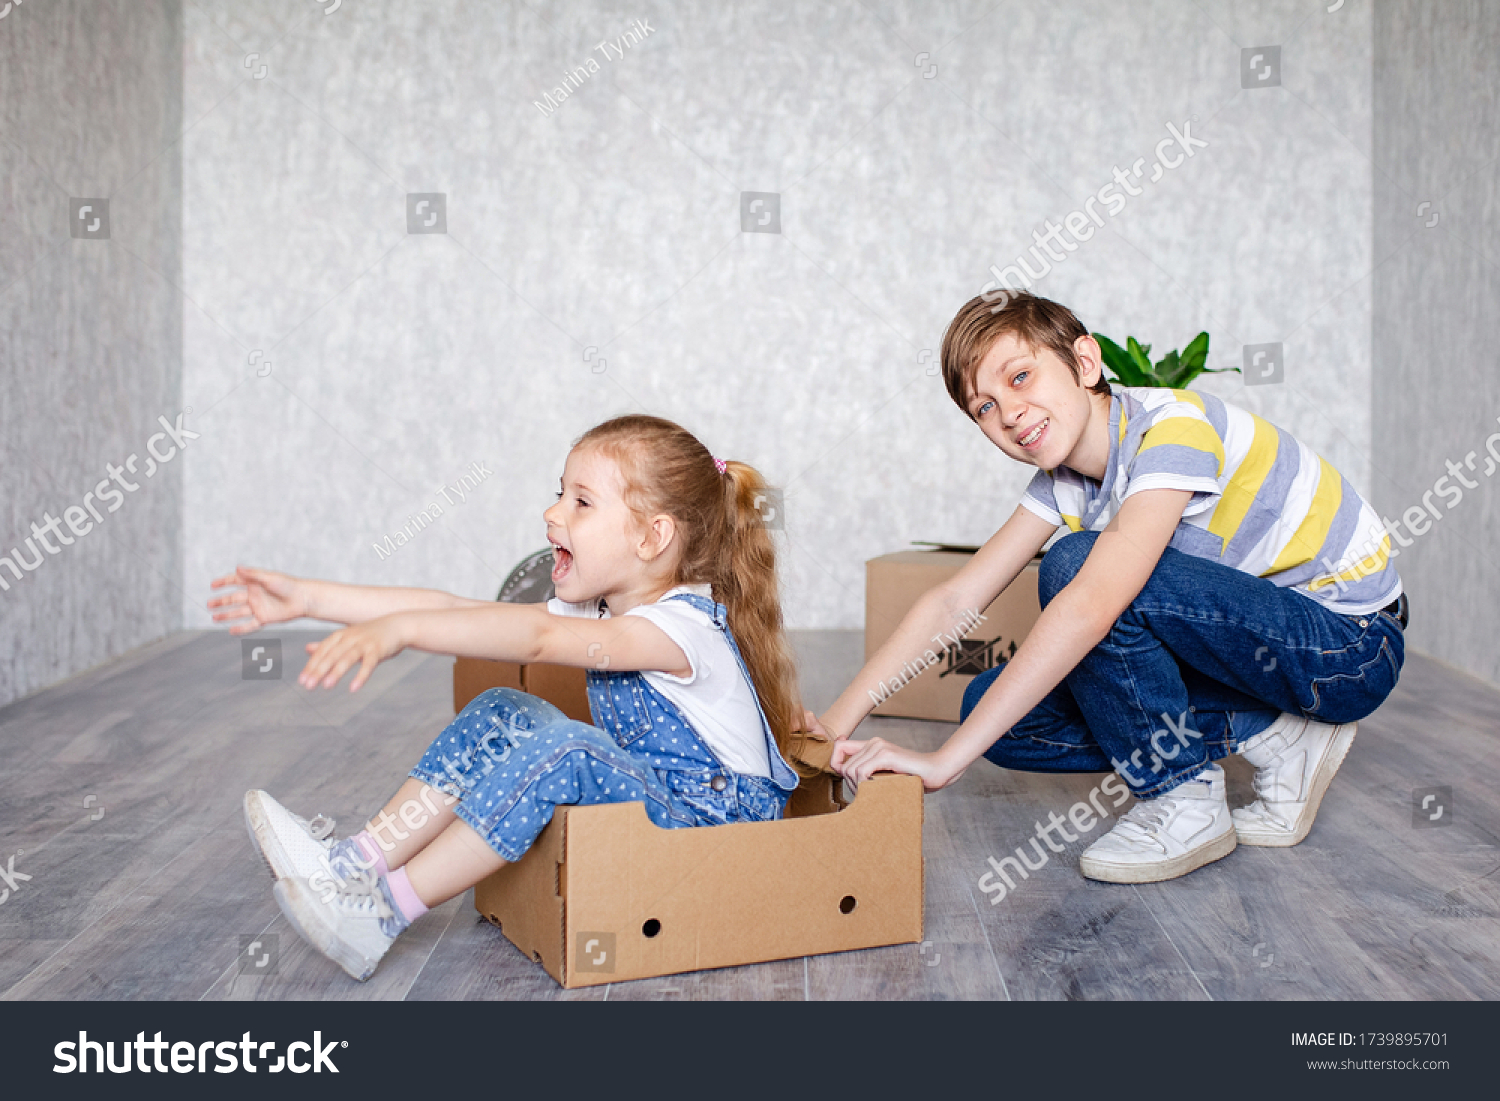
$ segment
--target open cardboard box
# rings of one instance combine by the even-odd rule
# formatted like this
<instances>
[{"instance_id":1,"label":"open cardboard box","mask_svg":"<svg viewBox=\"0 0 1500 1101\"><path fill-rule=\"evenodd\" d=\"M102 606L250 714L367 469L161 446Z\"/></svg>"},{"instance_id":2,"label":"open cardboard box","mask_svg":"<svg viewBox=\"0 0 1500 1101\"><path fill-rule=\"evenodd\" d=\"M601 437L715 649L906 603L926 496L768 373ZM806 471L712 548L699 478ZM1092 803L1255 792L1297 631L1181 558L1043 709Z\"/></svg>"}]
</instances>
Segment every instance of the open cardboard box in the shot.
<instances>
[{"instance_id":1,"label":"open cardboard box","mask_svg":"<svg viewBox=\"0 0 1500 1101\"><path fill-rule=\"evenodd\" d=\"M561 808L525 856L475 886L475 908L566 988L824 953L921 941L923 937L922 783L913 776L880 775L862 784L855 800L843 806L834 775L820 771L800 783L782 821L667 830L651 824L639 802ZM829 745L808 742L797 758L808 770L826 767ZM473 697L460 698L455 667L455 708L460 711ZM583 671L528 665L527 673L544 668L558 675ZM545 686L548 673L531 681Z\"/></svg>"}]
</instances>

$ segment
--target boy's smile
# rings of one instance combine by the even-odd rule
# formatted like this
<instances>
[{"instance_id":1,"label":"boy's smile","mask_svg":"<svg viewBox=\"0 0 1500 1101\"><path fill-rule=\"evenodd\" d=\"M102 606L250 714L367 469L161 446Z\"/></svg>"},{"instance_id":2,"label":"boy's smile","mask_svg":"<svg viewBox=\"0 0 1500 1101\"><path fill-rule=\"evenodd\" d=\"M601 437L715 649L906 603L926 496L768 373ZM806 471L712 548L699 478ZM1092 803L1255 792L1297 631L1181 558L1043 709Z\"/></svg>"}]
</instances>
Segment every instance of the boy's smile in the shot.
<instances>
[{"instance_id":1,"label":"boy's smile","mask_svg":"<svg viewBox=\"0 0 1500 1101\"><path fill-rule=\"evenodd\" d=\"M1108 462L1110 398L1088 391L1102 371L1097 345L1090 336L1079 339L1077 351L1083 371L1081 381L1056 353L1044 347L1034 351L1012 333L998 336L977 369L968 410L984 433L1003 452L1018 461L1047 470L1064 465L1094 480L1102 480Z\"/></svg>"}]
</instances>

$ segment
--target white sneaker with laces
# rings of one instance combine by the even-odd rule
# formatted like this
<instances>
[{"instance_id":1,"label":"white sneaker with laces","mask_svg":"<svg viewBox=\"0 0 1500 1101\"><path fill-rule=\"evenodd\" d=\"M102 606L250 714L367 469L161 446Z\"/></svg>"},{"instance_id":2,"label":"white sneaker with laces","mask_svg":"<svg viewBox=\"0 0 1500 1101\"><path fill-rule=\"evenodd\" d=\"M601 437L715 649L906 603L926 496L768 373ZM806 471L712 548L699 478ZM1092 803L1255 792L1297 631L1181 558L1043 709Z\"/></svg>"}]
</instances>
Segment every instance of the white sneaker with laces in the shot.
<instances>
[{"instance_id":1,"label":"white sneaker with laces","mask_svg":"<svg viewBox=\"0 0 1500 1101\"><path fill-rule=\"evenodd\" d=\"M1287 847L1300 843L1308 835L1325 792L1352 744L1358 724L1329 725L1284 712L1268 729L1242 745L1237 752L1257 768L1252 781L1258 798L1248 806L1231 812L1240 843L1256 846Z\"/></svg>"},{"instance_id":2,"label":"white sneaker with laces","mask_svg":"<svg viewBox=\"0 0 1500 1101\"><path fill-rule=\"evenodd\" d=\"M1224 770L1212 762L1193 778L1163 795L1138 802L1118 820L1113 828L1082 852L1079 869L1087 878L1116 883L1147 883L1176 878L1229 854L1237 846L1236 834L1226 801Z\"/></svg>"},{"instance_id":3,"label":"white sneaker with laces","mask_svg":"<svg viewBox=\"0 0 1500 1101\"><path fill-rule=\"evenodd\" d=\"M330 881L316 890L305 880L292 878L277 880L273 893L284 916L301 937L359 981L368 979L406 924L394 908L381 877L368 869L338 885Z\"/></svg>"},{"instance_id":4,"label":"white sneaker with laces","mask_svg":"<svg viewBox=\"0 0 1500 1101\"><path fill-rule=\"evenodd\" d=\"M319 813L311 822L290 812L265 791L251 790L244 797L244 815L247 828L271 871L278 880L291 878L308 879L320 870L328 871L334 825L334 821Z\"/></svg>"}]
</instances>

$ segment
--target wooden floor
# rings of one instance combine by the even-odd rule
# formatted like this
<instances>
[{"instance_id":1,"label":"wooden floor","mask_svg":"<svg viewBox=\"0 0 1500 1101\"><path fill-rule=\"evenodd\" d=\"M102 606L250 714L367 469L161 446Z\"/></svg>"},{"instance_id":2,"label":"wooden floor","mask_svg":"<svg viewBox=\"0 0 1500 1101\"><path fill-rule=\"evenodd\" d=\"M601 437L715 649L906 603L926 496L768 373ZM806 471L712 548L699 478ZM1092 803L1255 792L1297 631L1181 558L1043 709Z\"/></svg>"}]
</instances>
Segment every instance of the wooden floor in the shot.
<instances>
[{"instance_id":1,"label":"wooden floor","mask_svg":"<svg viewBox=\"0 0 1500 1101\"><path fill-rule=\"evenodd\" d=\"M181 633L0 710L0 865L15 883L0 903L0 998L15 999L1496 999L1500 989L1500 692L1432 661L1412 656L1393 699L1364 723L1308 840L1292 850L1242 848L1179 881L1139 886L1101 885L1078 876L1078 853L1102 828L1057 855L994 907L976 885L987 863L1030 841L1035 824L1085 798L1100 777L1007 773L980 761L957 785L926 800L926 943L565 991L478 917L467 894L423 917L364 985L305 947L285 925L241 821L242 792L262 786L302 813L327 812L351 828L386 800L430 739L451 717L451 659L408 652L385 666L360 693L303 691L294 680L242 680L241 641L221 632ZM845 631L798 634L809 705L824 708L859 665L860 636ZM944 724L875 719L865 729L919 747L935 747L953 728ZM1413 791L1449 787L1444 817L1425 829L1414 826ZM240 974L242 937L277 947L273 974ZM1248 800L1246 769L1231 761L1231 804ZM293 671L309 633L280 632Z\"/></svg>"}]
</instances>

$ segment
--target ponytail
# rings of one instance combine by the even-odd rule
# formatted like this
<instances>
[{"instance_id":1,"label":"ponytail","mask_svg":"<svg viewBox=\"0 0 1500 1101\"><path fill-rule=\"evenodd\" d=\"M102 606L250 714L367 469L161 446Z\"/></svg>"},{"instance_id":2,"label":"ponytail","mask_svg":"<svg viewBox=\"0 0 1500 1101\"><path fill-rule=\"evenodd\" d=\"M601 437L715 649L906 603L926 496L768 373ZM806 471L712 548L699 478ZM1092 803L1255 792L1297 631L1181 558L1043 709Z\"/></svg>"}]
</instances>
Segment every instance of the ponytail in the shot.
<instances>
[{"instance_id":1,"label":"ponytail","mask_svg":"<svg viewBox=\"0 0 1500 1101\"><path fill-rule=\"evenodd\" d=\"M756 469L739 461L727 461L723 477L726 520L726 553L715 562L718 568L712 583L716 599L725 605L732 629L783 757L795 768L802 769L804 732L795 656L785 636L776 571L776 550L760 507L767 498L768 485Z\"/></svg>"}]
</instances>

